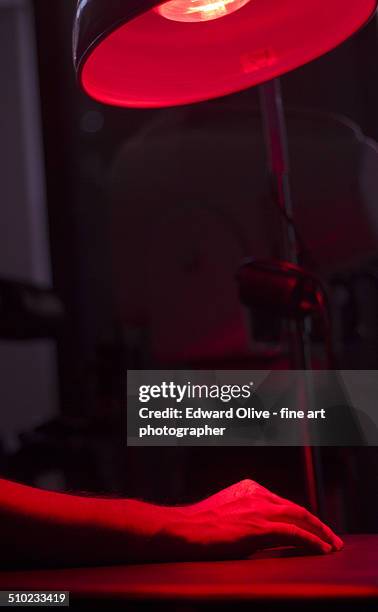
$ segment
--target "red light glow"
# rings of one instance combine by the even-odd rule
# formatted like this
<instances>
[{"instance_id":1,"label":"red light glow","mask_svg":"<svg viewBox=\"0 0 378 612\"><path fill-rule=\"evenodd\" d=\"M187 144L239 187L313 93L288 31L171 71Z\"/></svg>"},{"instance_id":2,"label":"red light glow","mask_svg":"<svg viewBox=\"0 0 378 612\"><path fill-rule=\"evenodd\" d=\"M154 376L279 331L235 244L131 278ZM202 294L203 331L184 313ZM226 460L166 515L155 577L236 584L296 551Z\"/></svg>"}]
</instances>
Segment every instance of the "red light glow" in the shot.
<instances>
[{"instance_id":1,"label":"red light glow","mask_svg":"<svg viewBox=\"0 0 378 612\"><path fill-rule=\"evenodd\" d=\"M305 64L326 53L348 38L365 24L377 6L377 0L361 0L350 2L342 0L253 0L246 2L241 10L237 10L245 0L203 0L171 0L155 8L151 9L118 26L93 45L83 60L80 77L83 89L95 99L107 104L140 108L169 106L192 103L232 93L272 79ZM219 2L228 13L225 18L202 20L206 5L214 8ZM188 13L188 7L199 9L202 5L202 12ZM186 23L187 18L195 15L196 23Z\"/></svg>"},{"instance_id":2,"label":"red light glow","mask_svg":"<svg viewBox=\"0 0 378 612\"><path fill-rule=\"evenodd\" d=\"M228 15L239 9L251 0L172 0L156 7L155 11L162 16L170 20L185 22L193 22L208 21Z\"/></svg>"}]
</instances>

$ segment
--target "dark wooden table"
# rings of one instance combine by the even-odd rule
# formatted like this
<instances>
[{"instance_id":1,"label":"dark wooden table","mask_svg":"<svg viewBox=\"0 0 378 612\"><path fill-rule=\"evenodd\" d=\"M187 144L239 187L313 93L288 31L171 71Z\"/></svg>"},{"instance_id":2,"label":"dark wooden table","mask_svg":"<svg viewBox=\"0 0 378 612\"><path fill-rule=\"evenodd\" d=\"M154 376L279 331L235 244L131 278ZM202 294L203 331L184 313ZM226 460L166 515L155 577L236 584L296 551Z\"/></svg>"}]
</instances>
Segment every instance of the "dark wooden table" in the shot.
<instances>
[{"instance_id":1,"label":"dark wooden table","mask_svg":"<svg viewBox=\"0 0 378 612\"><path fill-rule=\"evenodd\" d=\"M317 601L324 599L355 601L356 610L361 610L363 601L378 602L378 536L363 535L345 537L346 545L344 551L326 556L286 556L283 551L266 551L247 560L210 562L139 565L19 572L0 572L0 590L61 590L70 591L74 599L94 599L173 602L230 602L254 601L275 602L284 600Z\"/></svg>"}]
</instances>

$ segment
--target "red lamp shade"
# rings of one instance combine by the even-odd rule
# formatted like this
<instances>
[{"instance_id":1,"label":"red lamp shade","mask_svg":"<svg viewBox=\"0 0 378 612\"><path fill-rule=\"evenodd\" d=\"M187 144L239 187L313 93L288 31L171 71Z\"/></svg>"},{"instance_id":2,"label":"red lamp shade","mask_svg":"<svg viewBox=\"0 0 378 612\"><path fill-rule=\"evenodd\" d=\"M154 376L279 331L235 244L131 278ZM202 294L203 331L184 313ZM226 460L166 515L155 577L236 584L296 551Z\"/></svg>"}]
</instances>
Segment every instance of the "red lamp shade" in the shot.
<instances>
[{"instance_id":1,"label":"red lamp shade","mask_svg":"<svg viewBox=\"0 0 378 612\"><path fill-rule=\"evenodd\" d=\"M140 107L161 107L191 103L216 97L244 89L277 77L322 55L338 45L362 27L374 13L378 0L169 0L163 3L159 0L79 0L75 22L74 41L75 64L81 85L90 96L104 103L121 106Z\"/></svg>"}]
</instances>

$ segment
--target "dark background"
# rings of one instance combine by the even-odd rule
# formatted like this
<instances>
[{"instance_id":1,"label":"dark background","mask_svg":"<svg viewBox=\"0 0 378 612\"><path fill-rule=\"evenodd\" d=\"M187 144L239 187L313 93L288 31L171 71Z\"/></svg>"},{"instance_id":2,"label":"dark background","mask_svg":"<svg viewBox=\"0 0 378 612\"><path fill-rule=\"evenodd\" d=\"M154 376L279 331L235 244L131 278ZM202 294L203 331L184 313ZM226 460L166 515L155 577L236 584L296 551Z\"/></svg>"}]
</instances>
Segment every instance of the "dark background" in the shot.
<instances>
[{"instance_id":1,"label":"dark background","mask_svg":"<svg viewBox=\"0 0 378 612\"><path fill-rule=\"evenodd\" d=\"M20 443L14 453L4 452L3 475L31 483L44 484L43 473L53 474L49 486L77 491L135 496L164 503L188 502L248 476L281 494L306 504L301 449L127 449L120 423L125 369L148 367L257 368L264 365L287 367L286 353L272 353L272 344L251 343L242 308L238 304L234 275L243 256L277 256L277 218L269 194L257 89L188 108L143 111L105 107L90 100L77 89L71 54L71 34L75 0L33 0L37 48L53 289L64 306L65 316L57 334L59 415L33 430L20 428ZM328 285L335 318L335 341L340 367L355 369L378 369L377 285L378 231L378 156L374 143L364 138L378 139L378 26L374 19L365 29L332 53L282 78L283 95L288 118L295 210L303 238L312 255L306 262ZM320 457L326 495L326 518L338 529L353 531L377 531L377 453L375 448L324 448ZM321 337L314 337L315 367L324 365Z\"/></svg>"}]
</instances>

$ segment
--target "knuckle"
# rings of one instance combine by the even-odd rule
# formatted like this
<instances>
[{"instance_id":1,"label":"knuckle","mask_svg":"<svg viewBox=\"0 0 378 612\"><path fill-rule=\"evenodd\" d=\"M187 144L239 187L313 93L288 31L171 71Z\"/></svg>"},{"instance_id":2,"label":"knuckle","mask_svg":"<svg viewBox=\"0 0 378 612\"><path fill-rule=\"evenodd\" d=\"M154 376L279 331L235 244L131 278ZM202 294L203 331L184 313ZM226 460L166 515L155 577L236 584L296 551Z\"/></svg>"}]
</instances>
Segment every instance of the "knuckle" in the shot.
<instances>
[{"instance_id":1,"label":"knuckle","mask_svg":"<svg viewBox=\"0 0 378 612\"><path fill-rule=\"evenodd\" d=\"M298 506L297 508L297 512L298 518L303 519L304 519L308 518L309 514L307 510L303 507L302 506Z\"/></svg>"},{"instance_id":2,"label":"knuckle","mask_svg":"<svg viewBox=\"0 0 378 612\"><path fill-rule=\"evenodd\" d=\"M250 479L243 479L239 484L239 486L242 492L248 493L253 491L255 487L255 483Z\"/></svg>"}]
</instances>

